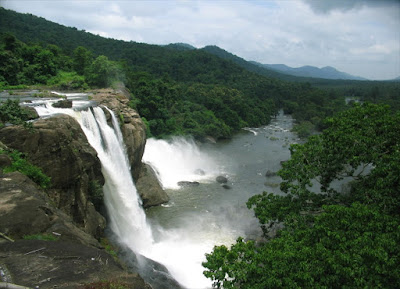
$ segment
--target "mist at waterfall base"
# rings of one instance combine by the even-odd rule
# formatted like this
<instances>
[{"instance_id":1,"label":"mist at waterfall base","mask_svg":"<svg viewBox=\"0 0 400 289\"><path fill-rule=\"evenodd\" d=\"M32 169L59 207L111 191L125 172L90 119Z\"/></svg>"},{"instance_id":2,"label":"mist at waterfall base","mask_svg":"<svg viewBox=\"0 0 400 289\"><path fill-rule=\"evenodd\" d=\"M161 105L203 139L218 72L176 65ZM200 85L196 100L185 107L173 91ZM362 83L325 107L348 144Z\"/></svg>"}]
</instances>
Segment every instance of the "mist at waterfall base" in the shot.
<instances>
[{"instance_id":1,"label":"mist at waterfall base","mask_svg":"<svg viewBox=\"0 0 400 289\"><path fill-rule=\"evenodd\" d=\"M205 253L210 253L215 245L231 245L240 236L247 238L258 238L261 233L258 221L253 215L253 211L246 207L247 200L252 196L266 191L280 194L279 185L281 179L277 176L265 177L266 171L277 172L280 168L280 162L289 158L288 145L296 141L290 130L292 123L292 118L281 114L268 126L244 130L231 139L214 144L208 143L197 143L189 138L174 138L167 140L148 139L142 160L154 168L162 185L170 197L170 201L164 205L147 209L146 214L151 225L156 246L150 257L166 265L174 277L187 288L210 288L212 283L201 274L204 269L200 264L205 261ZM227 177L229 189L222 187L215 179L219 175ZM178 186L180 181L199 182L198 186Z\"/></svg>"},{"instance_id":2,"label":"mist at waterfall base","mask_svg":"<svg viewBox=\"0 0 400 289\"><path fill-rule=\"evenodd\" d=\"M293 141L293 137L289 131L291 119L281 114L271 125L261 128L249 129L238 134L230 140L213 144L198 144L189 138L175 138L168 141L151 139L147 140L143 161L151 165L157 172L160 181L171 199L166 205L150 208L144 213L134 183L131 178L128 162L118 124L112 112L106 109L112 117L112 125L108 124L103 109L96 107L83 111L54 108L48 105L35 108L41 116L63 113L72 116L79 122L91 145L97 152L102 164L102 169L106 182L104 186L105 202L110 219L109 224L118 241L137 253L165 265L171 274L183 287L192 289L211 288L211 281L205 278L202 273L204 269L201 264L205 259L205 254L210 253L215 245L230 245L239 237L255 238L261 234L258 222L245 204L249 197L266 191L279 193L279 177L265 178L265 171L277 171L280 167L279 162L289 158L288 144ZM214 180L219 175L227 177L230 190L223 187ZM198 186L178 187L179 181L198 182Z\"/></svg>"}]
</instances>

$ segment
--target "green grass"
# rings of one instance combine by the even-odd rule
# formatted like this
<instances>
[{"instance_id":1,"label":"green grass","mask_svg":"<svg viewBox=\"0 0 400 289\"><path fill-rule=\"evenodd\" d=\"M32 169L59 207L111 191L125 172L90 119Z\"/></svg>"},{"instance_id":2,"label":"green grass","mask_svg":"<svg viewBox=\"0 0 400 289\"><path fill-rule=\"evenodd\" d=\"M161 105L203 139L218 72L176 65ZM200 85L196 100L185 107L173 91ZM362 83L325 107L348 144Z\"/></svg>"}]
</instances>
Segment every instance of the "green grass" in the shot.
<instances>
[{"instance_id":1,"label":"green grass","mask_svg":"<svg viewBox=\"0 0 400 289\"><path fill-rule=\"evenodd\" d=\"M117 253L115 248L114 247L109 241L107 238L101 238L100 240L100 244L104 247L105 251L111 255L114 259L118 259Z\"/></svg>"}]
</instances>

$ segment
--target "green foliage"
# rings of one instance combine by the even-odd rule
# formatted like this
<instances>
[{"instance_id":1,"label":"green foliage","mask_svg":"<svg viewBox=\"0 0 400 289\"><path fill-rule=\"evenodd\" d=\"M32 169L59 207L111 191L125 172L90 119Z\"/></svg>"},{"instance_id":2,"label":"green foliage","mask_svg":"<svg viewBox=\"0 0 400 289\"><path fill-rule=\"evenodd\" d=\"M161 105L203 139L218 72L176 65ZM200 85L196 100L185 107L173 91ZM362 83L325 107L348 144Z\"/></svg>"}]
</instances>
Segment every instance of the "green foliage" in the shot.
<instances>
[{"instance_id":1,"label":"green foliage","mask_svg":"<svg viewBox=\"0 0 400 289\"><path fill-rule=\"evenodd\" d=\"M57 241L59 237L52 234L46 233L43 234L38 234L28 235L24 235L23 238L25 240L36 240L53 241Z\"/></svg>"},{"instance_id":2,"label":"green foliage","mask_svg":"<svg viewBox=\"0 0 400 289\"><path fill-rule=\"evenodd\" d=\"M265 289L270 288L397 288L400 284L400 270L398 266L398 261L400 257L400 249L397 244L400 240L399 228L400 224L399 219L391 216L383 215L377 210L365 205L355 203L350 207L336 205L324 207L324 212L315 218L314 226L298 224L296 230L282 230L279 236L261 245L256 245L253 241L245 242L241 238L229 249L224 246L215 247L213 253L206 255L207 261L203 264L208 270L203 274L214 281L214 287L219 288Z\"/></svg>"},{"instance_id":3,"label":"green foliage","mask_svg":"<svg viewBox=\"0 0 400 289\"><path fill-rule=\"evenodd\" d=\"M114 82L122 79L121 71L116 63L109 60L107 56L101 55L95 59L92 63L85 71L85 76L87 81L89 85L99 87L109 87Z\"/></svg>"},{"instance_id":4,"label":"green foliage","mask_svg":"<svg viewBox=\"0 0 400 289\"><path fill-rule=\"evenodd\" d=\"M281 189L287 194L283 196L266 193L250 198L247 204L249 208L253 208L266 236L272 226L277 222L283 223L284 227L275 237L262 244L257 244L240 239L230 248L223 246L215 247L212 253L206 255L207 260L203 265L206 269L204 275L214 281L214 287L219 288L377 288L391 288L400 286L400 270L398 266L400 251L398 244L400 239L400 193L399 181L400 177L400 114L391 112L388 106L367 104L359 105L326 120L326 128L322 134L310 137L306 143L291 146L291 159L283 164L282 169L278 173L283 179ZM344 179L348 182L352 180L350 193L342 193L332 183Z\"/></svg>"},{"instance_id":5,"label":"green foliage","mask_svg":"<svg viewBox=\"0 0 400 289\"><path fill-rule=\"evenodd\" d=\"M24 127L28 128L32 128L32 124L26 122L31 119L31 113L26 109L20 106L18 100L14 100L8 99L4 102L0 104L0 126L3 125L8 122L14 124L18 125L20 124L24 125Z\"/></svg>"},{"instance_id":6,"label":"green foliage","mask_svg":"<svg viewBox=\"0 0 400 289\"><path fill-rule=\"evenodd\" d=\"M109 253L116 261L118 258L117 249L111 244L107 238L101 238L100 240L100 244L103 246L107 253Z\"/></svg>"},{"instance_id":7,"label":"green foliage","mask_svg":"<svg viewBox=\"0 0 400 289\"><path fill-rule=\"evenodd\" d=\"M18 171L27 176L40 186L43 188L48 188L51 183L50 177L46 176L39 167L32 165L24 156L21 152L15 151L8 152L4 151L0 151L0 153L5 153L9 155L12 159L12 163L10 167L3 168L5 173L16 171Z\"/></svg>"},{"instance_id":8,"label":"green foliage","mask_svg":"<svg viewBox=\"0 0 400 289\"><path fill-rule=\"evenodd\" d=\"M89 88L85 80L84 76L79 75L75 72L71 72L59 71L56 76L55 76L48 80L47 84L53 87L55 87L62 90L72 90L87 89Z\"/></svg>"},{"instance_id":9,"label":"green foliage","mask_svg":"<svg viewBox=\"0 0 400 289\"><path fill-rule=\"evenodd\" d=\"M86 69L89 67L93 60L93 58L92 54L89 50L84 47L80 46L79 46L74 50L73 57L73 67L76 72L80 75L84 74Z\"/></svg>"},{"instance_id":10,"label":"green foliage","mask_svg":"<svg viewBox=\"0 0 400 289\"><path fill-rule=\"evenodd\" d=\"M310 136L313 132L315 130L315 126L309 121L304 121L302 122L297 124L293 127L292 131L296 133L300 138L306 138Z\"/></svg>"}]
</instances>

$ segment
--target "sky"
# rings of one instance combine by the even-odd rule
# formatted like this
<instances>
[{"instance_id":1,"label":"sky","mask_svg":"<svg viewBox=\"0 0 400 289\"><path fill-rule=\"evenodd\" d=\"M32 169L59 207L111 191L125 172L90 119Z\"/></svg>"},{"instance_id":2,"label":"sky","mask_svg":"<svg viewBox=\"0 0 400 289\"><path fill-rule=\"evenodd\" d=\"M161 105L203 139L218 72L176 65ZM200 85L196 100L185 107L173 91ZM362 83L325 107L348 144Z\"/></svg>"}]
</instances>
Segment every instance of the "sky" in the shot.
<instances>
[{"instance_id":1,"label":"sky","mask_svg":"<svg viewBox=\"0 0 400 289\"><path fill-rule=\"evenodd\" d=\"M330 66L344 72L374 80L392 79L400 76L400 0L213 0L160 0L156 1L134 0L117 1L75 0L0 0L0 6L22 13L30 13L67 26L73 27L106 37L151 44L187 43L197 48L209 45L216 45L242 58L266 64L285 64L292 67L310 65L319 67Z\"/></svg>"}]
</instances>

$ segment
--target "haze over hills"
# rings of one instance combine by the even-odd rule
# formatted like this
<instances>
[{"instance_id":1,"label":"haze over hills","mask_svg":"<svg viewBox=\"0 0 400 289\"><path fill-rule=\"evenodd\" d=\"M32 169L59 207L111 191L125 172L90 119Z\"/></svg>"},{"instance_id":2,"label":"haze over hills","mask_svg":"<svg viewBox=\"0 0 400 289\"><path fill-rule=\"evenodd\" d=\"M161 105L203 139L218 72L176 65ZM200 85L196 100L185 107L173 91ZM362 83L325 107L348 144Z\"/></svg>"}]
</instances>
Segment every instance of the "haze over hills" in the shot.
<instances>
[{"instance_id":1,"label":"haze over hills","mask_svg":"<svg viewBox=\"0 0 400 289\"><path fill-rule=\"evenodd\" d=\"M336 68L328 66L320 68L313 66L304 66L296 68L290 67L284 64L262 64L255 62L251 62L257 65L280 72L286 74L301 77L307 77L329 79L354 80L366 80L368 79L356 76L343 72L337 70Z\"/></svg>"}]
</instances>

